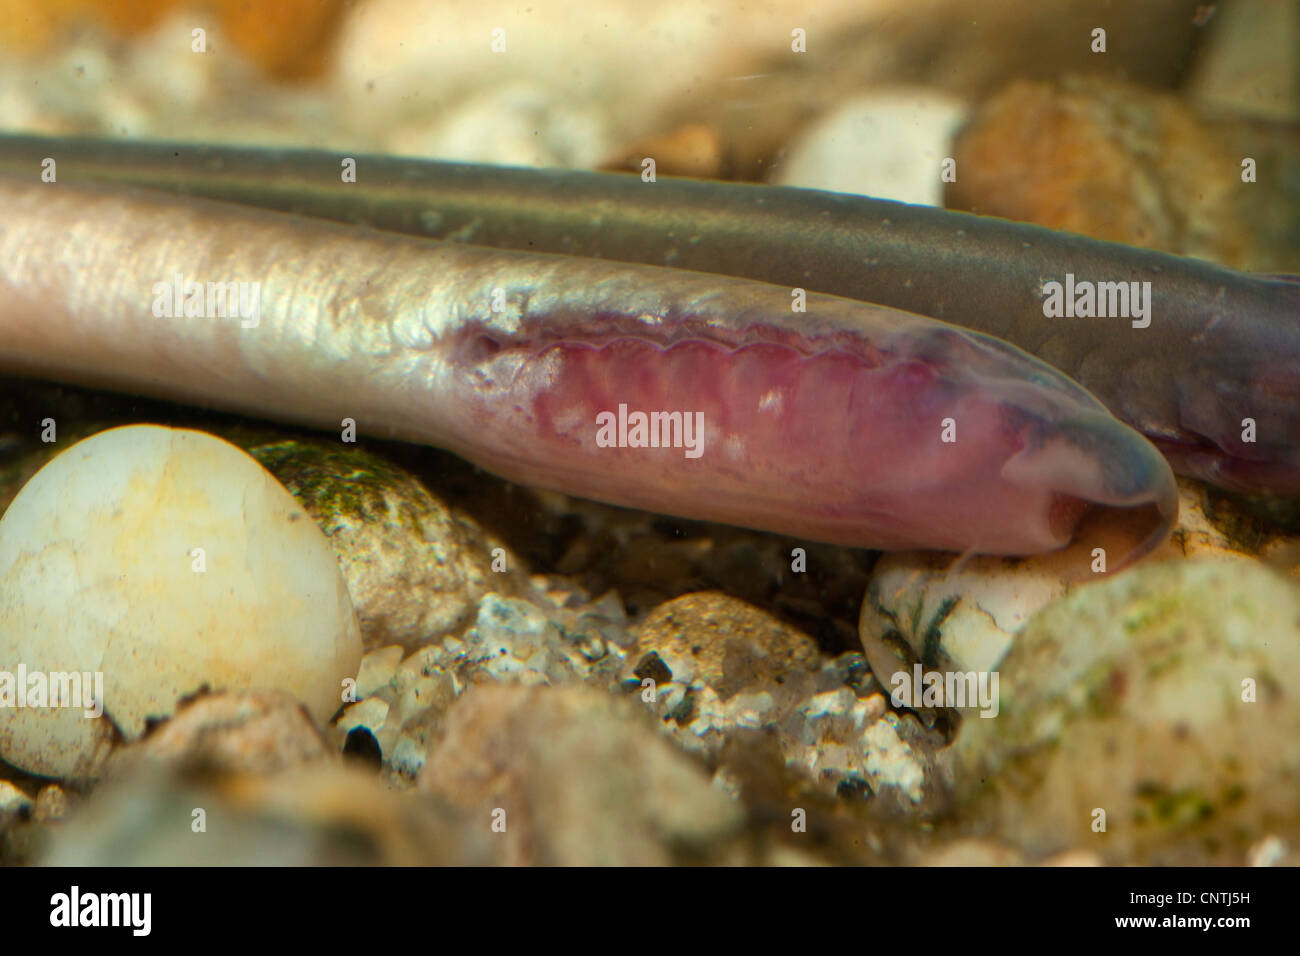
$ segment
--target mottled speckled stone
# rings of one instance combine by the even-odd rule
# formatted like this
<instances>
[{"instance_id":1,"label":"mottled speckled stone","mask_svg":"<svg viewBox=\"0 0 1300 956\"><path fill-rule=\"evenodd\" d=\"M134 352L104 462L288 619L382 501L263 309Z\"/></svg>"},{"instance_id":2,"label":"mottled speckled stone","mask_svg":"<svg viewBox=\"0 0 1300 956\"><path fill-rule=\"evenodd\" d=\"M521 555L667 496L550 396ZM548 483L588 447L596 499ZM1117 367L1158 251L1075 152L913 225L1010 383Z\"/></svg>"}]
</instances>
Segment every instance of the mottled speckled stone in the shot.
<instances>
[{"instance_id":1,"label":"mottled speckled stone","mask_svg":"<svg viewBox=\"0 0 1300 956\"><path fill-rule=\"evenodd\" d=\"M445 737L431 749L419 782L421 791L450 799L485 834L491 833L495 810L504 811L505 832L491 834L503 843L506 862L551 865L658 865L671 863L687 848L699 853L716 846L742 822L741 810L710 782L709 774L662 739L635 705L601 691L579 686L547 687L485 686L472 689L451 710Z\"/></svg>"},{"instance_id":2,"label":"mottled speckled stone","mask_svg":"<svg viewBox=\"0 0 1300 956\"><path fill-rule=\"evenodd\" d=\"M722 701L743 690L757 689L766 684L780 684L796 673L814 671L821 663L821 653L812 638L758 608L720 592L698 592L671 600L654 609L636 631L636 645L629 657L637 663L653 651L672 674L673 681L688 684L696 682L714 689Z\"/></svg>"},{"instance_id":3,"label":"mottled speckled stone","mask_svg":"<svg viewBox=\"0 0 1300 956\"><path fill-rule=\"evenodd\" d=\"M203 695L183 703L174 716L153 730L139 743L115 751L107 772L113 775L135 772L140 760L163 761L230 772L269 773L302 763L323 759L332 752L309 715L299 703L286 694L272 693Z\"/></svg>"},{"instance_id":4,"label":"mottled speckled stone","mask_svg":"<svg viewBox=\"0 0 1300 956\"><path fill-rule=\"evenodd\" d=\"M34 816L38 822L46 822L62 818L67 811L68 801L64 790L56 784L51 784L41 788L37 794L35 803Z\"/></svg>"},{"instance_id":5,"label":"mottled speckled stone","mask_svg":"<svg viewBox=\"0 0 1300 956\"><path fill-rule=\"evenodd\" d=\"M720 592L699 592L674 599L655 608L635 631L636 643L627 658L625 683L660 719L662 729L685 750L719 760L730 742L744 732L762 730L770 734L789 768L830 792L883 798L887 804L908 813L935 806L934 753L943 742L911 719L888 711L878 685L863 671L861 656L851 653L829 661L810 637L764 611Z\"/></svg>"},{"instance_id":6,"label":"mottled speckled stone","mask_svg":"<svg viewBox=\"0 0 1300 956\"><path fill-rule=\"evenodd\" d=\"M965 720L953 748L970 820L990 824L1033 859L1072 848L1100 854L1108 863L1242 863L1250 845L1270 832L1292 841L1300 831L1296 786L1300 776L1300 699L1294 689L1300 673L1300 586L1255 562L1197 559L1147 565L1078 591L1036 616L1023 630L1001 666L1001 706L998 718ZM1096 810L1105 810L1106 832L1093 832ZM1255 702L1243 700L1246 680L1253 681Z\"/></svg>"},{"instance_id":7,"label":"mottled speckled stone","mask_svg":"<svg viewBox=\"0 0 1300 956\"><path fill-rule=\"evenodd\" d=\"M455 809L415 794L393 792L366 772L333 760L298 766L273 775L224 775L213 778L174 774L165 764L149 763L123 779L96 789L57 829L39 862L53 866L242 866L485 865L501 861L487 834L468 826ZM197 830L196 809L202 810L202 830Z\"/></svg>"},{"instance_id":8,"label":"mottled speckled stone","mask_svg":"<svg viewBox=\"0 0 1300 956\"><path fill-rule=\"evenodd\" d=\"M287 487L326 534L337 555L356 609L366 649L397 643L410 650L454 632L469 622L481 597L489 591L507 591L520 585L523 570L517 557L504 553L505 572L493 572L493 549L503 547L468 516L437 499L413 476L382 458L357 448L296 439L251 445L247 449Z\"/></svg>"}]
</instances>

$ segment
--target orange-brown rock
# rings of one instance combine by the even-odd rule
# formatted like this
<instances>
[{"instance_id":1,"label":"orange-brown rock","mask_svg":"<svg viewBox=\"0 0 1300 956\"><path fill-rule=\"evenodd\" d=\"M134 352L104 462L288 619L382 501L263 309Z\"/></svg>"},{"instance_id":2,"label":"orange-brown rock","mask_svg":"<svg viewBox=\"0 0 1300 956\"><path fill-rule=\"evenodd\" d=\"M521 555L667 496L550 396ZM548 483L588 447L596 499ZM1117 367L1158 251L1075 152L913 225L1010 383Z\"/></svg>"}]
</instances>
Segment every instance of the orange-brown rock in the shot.
<instances>
[{"instance_id":1,"label":"orange-brown rock","mask_svg":"<svg viewBox=\"0 0 1300 956\"><path fill-rule=\"evenodd\" d=\"M1241 269L1278 272L1296 270L1300 253L1286 237L1294 234L1295 197L1288 197L1287 154L1294 156L1300 142L1297 132L1257 122L1204 117L1177 96L1111 80L1074 77L1055 83L1015 82L986 103L956 139L957 179L947 188L947 207L1038 224L1107 240L1203 258ZM1256 160L1256 183L1242 182L1242 162L1247 156Z\"/></svg>"}]
</instances>

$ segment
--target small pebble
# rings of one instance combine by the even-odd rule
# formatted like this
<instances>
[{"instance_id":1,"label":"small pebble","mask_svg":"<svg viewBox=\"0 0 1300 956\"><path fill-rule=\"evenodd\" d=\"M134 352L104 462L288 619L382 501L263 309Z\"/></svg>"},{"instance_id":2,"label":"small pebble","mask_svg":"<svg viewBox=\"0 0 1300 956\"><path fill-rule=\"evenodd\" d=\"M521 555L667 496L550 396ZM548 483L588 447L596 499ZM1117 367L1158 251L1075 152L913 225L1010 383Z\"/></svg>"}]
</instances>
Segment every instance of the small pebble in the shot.
<instances>
[{"instance_id":1,"label":"small pebble","mask_svg":"<svg viewBox=\"0 0 1300 956\"><path fill-rule=\"evenodd\" d=\"M663 603L651 612L637 630L635 648L629 658L641 663L652 651L677 681L710 686L724 700L743 690L760 688L769 683L779 684L800 672L807 673L820 666L822 657L815 640L760 609L720 592L697 592Z\"/></svg>"},{"instance_id":2,"label":"small pebble","mask_svg":"<svg viewBox=\"0 0 1300 956\"><path fill-rule=\"evenodd\" d=\"M67 811L68 801L64 790L56 784L51 784L41 788L37 795L35 804L34 819L38 822L46 822L61 819Z\"/></svg>"},{"instance_id":3,"label":"small pebble","mask_svg":"<svg viewBox=\"0 0 1300 956\"><path fill-rule=\"evenodd\" d=\"M858 194L910 203L937 206L943 203L942 161L952 156L951 139L965 117L966 109L959 99L936 91L904 87L886 88L840 103L799 137L776 172L775 184Z\"/></svg>"},{"instance_id":4,"label":"small pebble","mask_svg":"<svg viewBox=\"0 0 1300 956\"><path fill-rule=\"evenodd\" d=\"M112 773L134 772L141 760L161 761L225 772L269 773L329 756L330 748L301 705L285 693L265 693L203 695L183 703L174 715L139 742L115 751L109 769Z\"/></svg>"},{"instance_id":5,"label":"small pebble","mask_svg":"<svg viewBox=\"0 0 1300 956\"><path fill-rule=\"evenodd\" d=\"M338 719L335 725L339 730L349 734L356 729L365 729L375 735L384 731L390 707L386 701L378 698L368 698L348 707Z\"/></svg>"},{"instance_id":6,"label":"small pebble","mask_svg":"<svg viewBox=\"0 0 1300 956\"><path fill-rule=\"evenodd\" d=\"M17 814L29 812L33 805L31 800L24 792L8 781L0 780L0 814Z\"/></svg>"},{"instance_id":7,"label":"small pebble","mask_svg":"<svg viewBox=\"0 0 1300 956\"><path fill-rule=\"evenodd\" d=\"M363 657L358 670L356 692L359 699L368 697L389 684L395 675L404 655L404 648L399 645L389 645L369 652Z\"/></svg>"},{"instance_id":8,"label":"small pebble","mask_svg":"<svg viewBox=\"0 0 1300 956\"><path fill-rule=\"evenodd\" d=\"M474 826L502 840L507 863L553 865L664 865L675 861L684 849L715 851L742 820L739 808L712 786L709 774L659 736L636 706L599 690L580 686L522 688L508 685L475 687L452 708L445 737L431 748L419 781L421 792L447 799L467 813Z\"/></svg>"}]
</instances>

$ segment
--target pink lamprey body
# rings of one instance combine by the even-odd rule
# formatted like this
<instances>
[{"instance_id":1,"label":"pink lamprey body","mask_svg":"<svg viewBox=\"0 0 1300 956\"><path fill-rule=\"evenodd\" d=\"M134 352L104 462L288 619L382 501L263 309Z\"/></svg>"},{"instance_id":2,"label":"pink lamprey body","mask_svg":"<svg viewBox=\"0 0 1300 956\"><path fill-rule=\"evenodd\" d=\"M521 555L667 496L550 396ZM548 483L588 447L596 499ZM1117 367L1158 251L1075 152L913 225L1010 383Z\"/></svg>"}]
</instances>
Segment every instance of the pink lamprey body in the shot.
<instances>
[{"instance_id":1,"label":"pink lamprey body","mask_svg":"<svg viewBox=\"0 0 1300 956\"><path fill-rule=\"evenodd\" d=\"M168 397L330 428L352 418L362 430L446 447L509 479L607 502L853 546L1029 554L1064 546L1087 510L1118 509L1146 516L1145 550L1165 536L1177 511L1172 472L1154 447L1066 377L1006 343L910 313L746 280L598 260L482 249L405 237L160 194L0 180L0 364L26 373ZM158 313L159 290L187 282L226 285L257 302L257 316Z\"/></svg>"}]
</instances>

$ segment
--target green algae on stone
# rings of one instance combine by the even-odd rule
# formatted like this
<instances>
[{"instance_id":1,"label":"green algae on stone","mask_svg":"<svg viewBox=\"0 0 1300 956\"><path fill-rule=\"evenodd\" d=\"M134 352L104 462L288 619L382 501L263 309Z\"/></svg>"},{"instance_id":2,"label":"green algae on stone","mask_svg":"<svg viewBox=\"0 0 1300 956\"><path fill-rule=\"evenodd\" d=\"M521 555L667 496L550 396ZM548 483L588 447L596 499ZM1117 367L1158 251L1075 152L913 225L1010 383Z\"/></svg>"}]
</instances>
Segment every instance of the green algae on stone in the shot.
<instances>
[{"instance_id":1,"label":"green algae on stone","mask_svg":"<svg viewBox=\"0 0 1300 956\"><path fill-rule=\"evenodd\" d=\"M342 447L321 441L289 438L247 442L245 448L283 483L325 533L335 551L351 591L367 649L398 643L409 650L459 631L472 620L479 600L490 591L511 591L519 587L520 561L503 551L505 572L493 572L493 550L502 546L467 515L434 496L414 476L378 456L355 447Z\"/></svg>"},{"instance_id":2,"label":"green algae on stone","mask_svg":"<svg viewBox=\"0 0 1300 956\"><path fill-rule=\"evenodd\" d=\"M1000 667L1000 710L997 718L965 720L952 750L967 825L994 829L1035 860L1063 850L1089 850L1111 863L1199 864L1244 862L1251 845L1273 834L1291 842L1300 835L1300 807L1294 797L1300 778L1300 699L1294 689L1300 677L1300 587L1259 562L1219 559L1149 564L1078 590L1039 613L1025 627ZM1100 810L1105 812L1105 832L1096 829Z\"/></svg>"}]
</instances>

